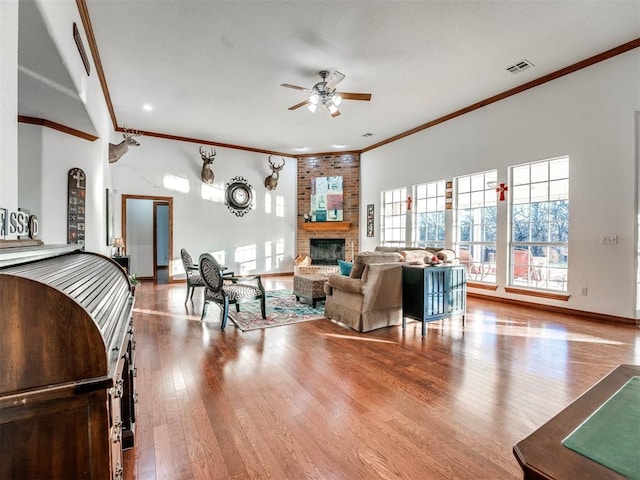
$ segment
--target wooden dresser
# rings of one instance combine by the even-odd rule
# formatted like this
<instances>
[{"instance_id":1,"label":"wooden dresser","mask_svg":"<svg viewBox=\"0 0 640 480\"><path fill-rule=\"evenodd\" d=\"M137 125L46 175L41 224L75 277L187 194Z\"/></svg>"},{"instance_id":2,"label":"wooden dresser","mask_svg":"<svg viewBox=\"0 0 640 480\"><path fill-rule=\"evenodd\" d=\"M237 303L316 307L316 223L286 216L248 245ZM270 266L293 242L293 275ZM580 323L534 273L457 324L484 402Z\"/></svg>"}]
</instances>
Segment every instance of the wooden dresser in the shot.
<instances>
[{"instance_id":1,"label":"wooden dresser","mask_svg":"<svg viewBox=\"0 0 640 480\"><path fill-rule=\"evenodd\" d=\"M109 257L74 250L77 246L49 247L0 252L0 480L41 478L52 479L121 479L123 470L122 448L134 444L136 406L133 309L134 297L125 271Z\"/></svg>"}]
</instances>

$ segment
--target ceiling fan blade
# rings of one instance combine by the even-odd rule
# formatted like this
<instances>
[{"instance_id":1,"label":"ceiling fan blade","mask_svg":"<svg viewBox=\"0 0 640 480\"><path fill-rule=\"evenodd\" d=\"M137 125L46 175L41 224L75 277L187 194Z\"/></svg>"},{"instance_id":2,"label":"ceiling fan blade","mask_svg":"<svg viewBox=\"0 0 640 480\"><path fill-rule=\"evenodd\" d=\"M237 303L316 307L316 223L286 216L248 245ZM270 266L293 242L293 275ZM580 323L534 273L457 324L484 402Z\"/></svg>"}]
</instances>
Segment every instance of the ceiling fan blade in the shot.
<instances>
[{"instance_id":1,"label":"ceiling fan blade","mask_svg":"<svg viewBox=\"0 0 640 480\"><path fill-rule=\"evenodd\" d=\"M353 100L370 101L372 95L369 93L357 93L341 92L337 92L342 98L344 100Z\"/></svg>"},{"instance_id":2,"label":"ceiling fan blade","mask_svg":"<svg viewBox=\"0 0 640 480\"><path fill-rule=\"evenodd\" d=\"M333 73L327 82L325 87L327 90L331 90L335 88L345 77L346 76L337 70L333 72Z\"/></svg>"},{"instance_id":3,"label":"ceiling fan blade","mask_svg":"<svg viewBox=\"0 0 640 480\"><path fill-rule=\"evenodd\" d=\"M295 110L299 108L307 105L310 103L308 99L304 101L292 106L287 109L289 110Z\"/></svg>"},{"instance_id":4,"label":"ceiling fan blade","mask_svg":"<svg viewBox=\"0 0 640 480\"><path fill-rule=\"evenodd\" d=\"M280 86L290 88L303 91L311 91L311 89L294 85L290 84L284 83Z\"/></svg>"},{"instance_id":5,"label":"ceiling fan blade","mask_svg":"<svg viewBox=\"0 0 640 480\"><path fill-rule=\"evenodd\" d=\"M339 112L341 111L337 110L335 112L331 114L332 117L336 117L342 114Z\"/></svg>"}]
</instances>

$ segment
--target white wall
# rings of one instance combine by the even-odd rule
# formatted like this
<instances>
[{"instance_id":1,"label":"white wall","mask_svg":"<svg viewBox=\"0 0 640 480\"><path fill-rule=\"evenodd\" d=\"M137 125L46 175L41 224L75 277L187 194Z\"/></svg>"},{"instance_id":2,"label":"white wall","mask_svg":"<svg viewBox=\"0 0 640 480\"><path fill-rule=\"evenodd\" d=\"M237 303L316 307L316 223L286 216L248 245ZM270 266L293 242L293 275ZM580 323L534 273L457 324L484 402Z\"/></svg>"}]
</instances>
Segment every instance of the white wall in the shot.
<instances>
[{"instance_id":1,"label":"white wall","mask_svg":"<svg viewBox=\"0 0 640 480\"><path fill-rule=\"evenodd\" d=\"M39 238L47 244L65 244L67 240L66 230L67 220L67 175L70 168L79 167L87 174L86 250L111 254L111 248L106 246L105 201L105 188L109 188L111 181L108 166L108 143L111 130L110 119L94 65L91 76L87 77L70 32L70 26L75 22L82 31L82 24L75 1L69 0L51 2L35 0L47 26L48 35L56 46L92 122L87 128L94 127L101 138L92 142L51 129L27 124L17 124L17 34L13 43L4 39L15 27L8 25L5 30L5 20L17 22L17 1L15 15L11 7L14 2L0 2L2 46L2 103L3 107L0 176L1 181L0 198L4 201L0 206L24 207L38 215L40 227ZM4 107L6 101L7 106L15 102L13 113L5 122ZM16 83L5 88L5 72L7 77L16 77ZM13 160L10 153L12 142L19 146ZM19 163L20 167L19 178L17 172Z\"/></svg>"},{"instance_id":2,"label":"white wall","mask_svg":"<svg viewBox=\"0 0 640 480\"><path fill-rule=\"evenodd\" d=\"M106 252L105 194L101 158L101 146L99 142L91 142L50 129L27 124L19 124L20 189L18 197L20 206L38 215L40 231L39 238L46 244L67 244L67 207L68 171L74 168L81 168L87 176L85 249L92 251Z\"/></svg>"},{"instance_id":3,"label":"white wall","mask_svg":"<svg viewBox=\"0 0 640 480\"><path fill-rule=\"evenodd\" d=\"M0 42L2 59L0 63L0 208L5 208L12 212L18 209L17 196L18 183L17 130L16 120L17 116L17 104L18 92L17 88L18 22L18 0L2 0L0 4Z\"/></svg>"},{"instance_id":4,"label":"white wall","mask_svg":"<svg viewBox=\"0 0 640 480\"><path fill-rule=\"evenodd\" d=\"M39 238L41 238L43 224L42 207L43 198L42 197L42 160L43 156L42 147L42 135L43 129L37 126L26 124L18 124L18 150L20 153L20 160L18 167L17 200L20 207L28 210L32 213L38 215L40 233ZM66 239L61 243L66 243Z\"/></svg>"},{"instance_id":5,"label":"white wall","mask_svg":"<svg viewBox=\"0 0 640 480\"><path fill-rule=\"evenodd\" d=\"M568 303L505 293L506 269L498 270L498 289L495 293L483 290L483 294L494 295L631 318L635 318L636 258L636 165L634 112L640 110L640 52L634 50L411 136L363 154L361 165L361 218L366 218L366 204L376 204L376 237L367 239L365 230L361 232L362 250L372 249L379 241L380 191L392 188L411 185L498 168L498 181L507 182L508 166L566 155L570 155L570 211ZM507 254L506 231L505 227L499 229L504 235L498 242L498 256L505 260ZM619 245L602 246L601 235L618 235ZM505 202L499 206L502 226L506 226L507 206ZM588 296L580 296L580 289L588 286Z\"/></svg>"},{"instance_id":6,"label":"white wall","mask_svg":"<svg viewBox=\"0 0 640 480\"><path fill-rule=\"evenodd\" d=\"M205 251L215 253L228 265L239 273L292 271L295 251L296 211L296 167L294 159L290 159L281 174L278 189L271 194L270 211L266 212L264 179L270 172L267 166L267 156L248 152L218 148L218 155L213 167L216 174L216 186L223 192L224 184L237 174L246 177L256 190L256 209L242 218L235 217L220 201L204 200L201 195L200 169L201 163L197 145L154 138L140 138L142 146L131 150L116 164L108 164L108 143L112 137L115 143L120 140L113 130L94 66L90 77L86 76L69 34L69 27L74 21L82 30L82 25L75 2L71 0L52 2L36 0L36 4L46 23L49 36L55 44L100 138L93 143L46 128L23 124L16 126L17 106L17 1L0 1L2 24L2 64L0 74L2 85L2 153L0 175L0 206L16 210L20 199L29 205L21 205L37 214L40 221L40 238L47 243L66 243L66 219L67 173L70 168L79 167L87 173L87 250L111 254L111 248L106 245L105 207L104 194L106 188L117 190L116 215L116 236L121 236L120 199L122 193L170 196L174 197L172 272L183 273L179 257L180 248L187 248L196 256ZM176 192L164 186L165 175L175 175L188 179L191 190L187 193ZM281 197L284 205L282 216L276 215L276 197ZM18 158L25 176L18 179ZM276 259L276 243L284 249ZM17 151L18 136L22 150Z\"/></svg>"},{"instance_id":7,"label":"white wall","mask_svg":"<svg viewBox=\"0 0 640 480\"><path fill-rule=\"evenodd\" d=\"M120 202L123 194L173 197L173 249L170 270L178 278L185 278L179 251L185 247L196 260L201 253L209 252L238 274L259 273L292 272L295 255L297 168L295 159L289 159L281 172L277 189L271 193L270 209L266 209L264 178L271 173L267 162L267 155L216 147L216 158L212 165L215 176L213 189L204 185L200 178L202 164L198 144L147 137L139 137L140 146L131 148L118 162L110 165L111 175L116 193L116 237L121 230ZM235 176L244 176L254 188L256 208L242 217L236 217L224 204L224 186ZM172 178L180 178L189 187L187 192L175 191L167 183ZM220 197L212 201L202 197L203 185L206 190L215 190ZM280 241L284 246L281 262L275 258L275 244ZM276 212L276 196L282 197L285 209L280 217ZM273 246L271 256L267 250L268 245Z\"/></svg>"}]
</instances>

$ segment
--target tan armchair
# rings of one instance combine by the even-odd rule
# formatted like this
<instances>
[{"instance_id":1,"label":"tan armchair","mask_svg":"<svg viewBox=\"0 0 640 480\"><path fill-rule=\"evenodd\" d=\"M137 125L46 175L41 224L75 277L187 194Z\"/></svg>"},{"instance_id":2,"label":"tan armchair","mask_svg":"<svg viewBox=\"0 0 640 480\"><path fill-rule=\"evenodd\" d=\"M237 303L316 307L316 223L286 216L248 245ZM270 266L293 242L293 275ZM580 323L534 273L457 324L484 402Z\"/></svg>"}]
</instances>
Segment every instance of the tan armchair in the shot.
<instances>
[{"instance_id":1,"label":"tan armchair","mask_svg":"<svg viewBox=\"0 0 640 480\"><path fill-rule=\"evenodd\" d=\"M325 288L326 297L325 304L325 317L345 324L357 331L364 332L401 323L402 319L402 263L403 257L399 253L379 252L363 252L356 255L353 268L350 276L335 274L329 275Z\"/></svg>"}]
</instances>

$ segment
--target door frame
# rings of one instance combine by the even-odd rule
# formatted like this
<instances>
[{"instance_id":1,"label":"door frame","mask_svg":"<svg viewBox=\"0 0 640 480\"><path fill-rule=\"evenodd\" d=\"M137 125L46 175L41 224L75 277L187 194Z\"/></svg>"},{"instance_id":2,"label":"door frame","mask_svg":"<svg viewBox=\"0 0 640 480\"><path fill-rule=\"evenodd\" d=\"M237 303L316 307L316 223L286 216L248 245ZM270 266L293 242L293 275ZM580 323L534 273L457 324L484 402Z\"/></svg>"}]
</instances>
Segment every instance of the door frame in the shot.
<instances>
[{"instance_id":1,"label":"door frame","mask_svg":"<svg viewBox=\"0 0 640 480\"><path fill-rule=\"evenodd\" d=\"M153 201L154 205L153 234L154 239L153 244L153 263L154 281L156 280L157 272L157 262L156 241L155 236L156 232L155 211L155 206L156 202L168 205L169 210L168 214L169 218L168 221L169 237L168 241L169 259L169 266L168 279L169 283L173 282L172 268L173 256L173 197L141 195L126 194L122 194L121 205L121 234L126 248L127 243L126 234L127 217L126 210L126 204L128 199L148 200Z\"/></svg>"},{"instance_id":2,"label":"door frame","mask_svg":"<svg viewBox=\"0 0 640 480\"><path fill-rule=\"evenodd\" d=\"M169 203L165 201L153 201L153 240L154 246L153 250L154 278L157 284L158 275L157 274L158 267L157 262L158 258L157 251L158 236L157 221L158 206L169 206ZM171 260L169 260L169 264L167 267L170 274L171 266ZM171 231L167 232L170 237L172 236ZM169 258L171 258L171 251L169 251ZM172 280L169 278L169 282Z\"/></svg>"}]
</instances>

